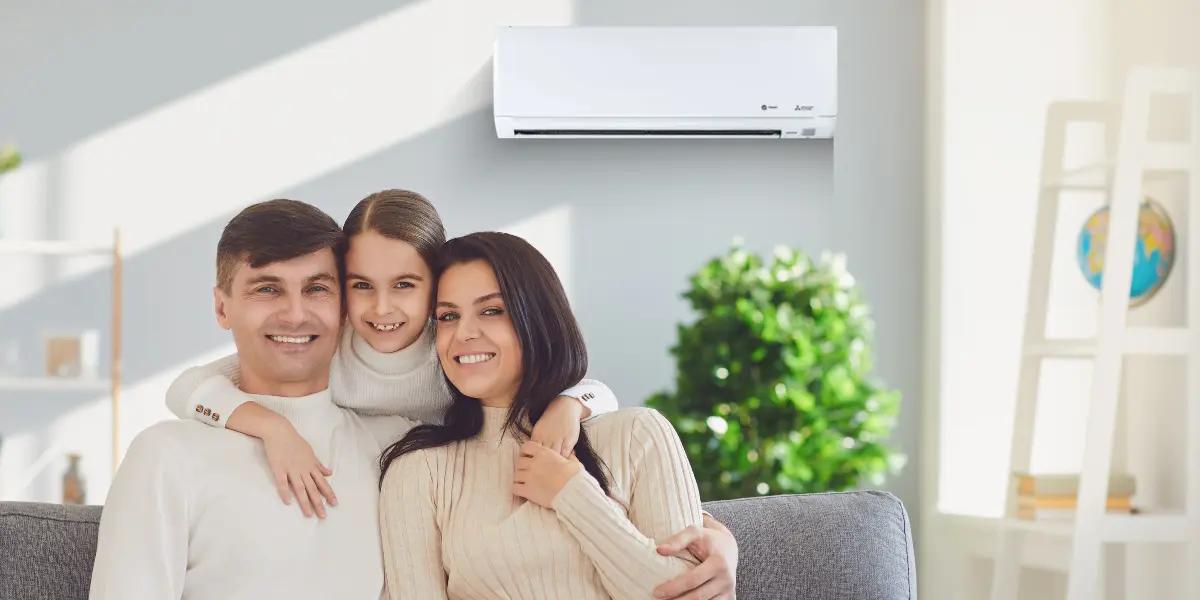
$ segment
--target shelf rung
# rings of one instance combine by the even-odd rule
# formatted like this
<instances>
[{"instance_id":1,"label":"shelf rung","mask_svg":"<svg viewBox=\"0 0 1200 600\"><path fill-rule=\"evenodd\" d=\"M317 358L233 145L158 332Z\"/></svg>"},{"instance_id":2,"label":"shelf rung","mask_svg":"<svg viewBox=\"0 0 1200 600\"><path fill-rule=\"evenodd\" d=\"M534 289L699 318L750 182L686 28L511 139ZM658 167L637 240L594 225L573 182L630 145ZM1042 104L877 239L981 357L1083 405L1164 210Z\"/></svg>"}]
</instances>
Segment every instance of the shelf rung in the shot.
<instances>
[{"instance_id":1,"label":"shelf rung","mask_svg":"<svg viewBox=\"0 0 1200 600\"><path fill-rule=\"evenodd\" d=\"M1195 523L1183 514L1152 514L1106 515L1100 519L1100 537L1104 542L1185 542L1200 534Z\"/></svg>"},{"instance_id":2,"label":"shelf rung","mask_svg":"<svg viewBox=\"0 0 1200 600\"><path fill-rule=\"evenodd\" d=\"M1107 160L1079 167L1063 170L1056 175L1044 178L1041 188L1049 190L1096 191L1107 192L1111 187L1116 161ZM1189 170L1195 162L1194 154L1195 150L1188 144L1180 143L1159 143L1148 145L1150 151L1142 164L1143 176L1148 180L1153 181L1171 178L1170 174L1161 171Z\"/></svg>"},{"instance_id":3,"label":"shelf rung","mask_svg":"<svg viewBox=\"0 0 1200 600\"><path fill-rule=\"evenodd\" d=\"M1125 337L1125 353L1130 354L1173 355L1183 355L1189 352L1194 333L1189 328L1171 327L1131 327L1126 330Z\"/></svg>"},{"instance_id":4,"label":"shelf rung","mask_svg":"<svg viewBox=\"0 0 1200 600\"><path fill-rule=\"evenodd\" d=\"M35 378L27 377L0 377L0 389L15 391L36 391L59 392L78 391L102 393L108 393L111 388L111 381L107 379L92 378L44 377Z\"/></svg>"},{"instance_id":5,"label":"shelf rung","mask_svg":"<svg viewBox=\"0 0 1200 600\"><path fill-rule=\"evenodd\" d=\"M1066 519L1056 519L1034 520L1010 517L1000 520L999 524L1002 529L1039 533L1047 535L1067 537L1071 536L1073 531L1073 521Z\"/></svg>"},{"instance_id":6,"label":"shelf rung","mask_svg":"<svg viewBox=\"0 0 1200 600\"><path fill-rule=\"evenodd\" d=\"M1044 357L1076 358L1091 357L1096 353L1096 342L1092 339L1055 339L1035 342L1027 345L1025 351L1025 356Z\"/></svg>"},{"instance_id":7,"label":"shelf rung","mask_svg":"<svg viewBox=\"0 0 1200 600\"><path fill-rule=\"evenodd\" d=\"M1111 160L1081 167L1063 170L1056 176L1048 177L1043 183L1043 189L1058 189L1104 191L1108 190L1111 184L1112 164Z\"/></svg>"},{"instance_id":8,"label":"shelf rung","mask_svg":"<svg viewBox=\"0 0 1200 600\"><path fill-rule=\"evenodd\" d=\"M1189 143L1169 142L1147 143L1143 151L1142 160L1143 169L1152 170L1189 170L1194 168L1197 155L1196 149Z\"/></svg>"},{"instance_id":9,"label":"shelf rung","mask_svg":"<svg viewBox=\"0 0 1200 600\"><path fill-rule=\"evenodd\" d=\"M114 246L110 243L69 241L28 240L0 240L0 255L37 255L60 256L95 255L105 255L112 254Z\"/></svg>"},{"instance_id":10,"label":"shelf rung","mask_svg":"<svg viewBox=\"0 0 1200 600\"><path fill-rule=\"evenodd\" d=\"M1126 329L1124 342L1122 350L1124 354L1137 355L1183 355L1189 352L1193 332L1186 328L1146 327L1131 327ZM1041 340L1027 344L1025 356L1046 357L1079 358L1095 356L1097 350L1097 341L1093 338L1077 338L1073 339L1063 339Z\"/></svg>"},{"instance_id":11,"label":"shelf rung","mask_svg":"<svg viewBox=\"0 0 1200 600\"><path fill-rule=\"evenodd\" d=\"M1158 542L1162 543L1185 542L1200 534L1196 524L1183 514L1152 513L1140 514L1106 514L1100 518L1100 540L1107 542ZM1000 520L1000 527L1011 531L1030 532L1059 537L1073 537L1075 523L1074 519L1059 519L1029 520L1009 517Z\"/></svg>"}]
</instances>

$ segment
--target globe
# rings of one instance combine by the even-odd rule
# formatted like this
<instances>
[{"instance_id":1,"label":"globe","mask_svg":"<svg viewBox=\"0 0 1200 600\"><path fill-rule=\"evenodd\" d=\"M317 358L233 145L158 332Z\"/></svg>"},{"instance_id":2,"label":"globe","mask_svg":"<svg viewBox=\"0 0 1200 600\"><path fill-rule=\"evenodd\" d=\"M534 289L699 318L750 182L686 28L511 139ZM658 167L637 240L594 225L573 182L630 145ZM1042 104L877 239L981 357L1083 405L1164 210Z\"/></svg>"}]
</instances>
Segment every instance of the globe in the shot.
<instances>
[{"instance_id":1,"label":"globe","mask_svg":"<svg viewBox=\"0 0 1200 600\"><path fill-rule=\"evenodd\" d=\"M1134 251L1134 262L1130 293L1131 305L1139 305L1150 299L1164 283L1172 268L1175 256L1175 234L1172 221L1163 207L1150 198L1146 198L1139 210L1138 228ZM1097 290L1101 289L1104 267L1104 257L1109 217L1109 209L1106 205L1090 215L1080 230L1077 243L1077 263L1085 279Z\"/></svg>"}]
</instances>

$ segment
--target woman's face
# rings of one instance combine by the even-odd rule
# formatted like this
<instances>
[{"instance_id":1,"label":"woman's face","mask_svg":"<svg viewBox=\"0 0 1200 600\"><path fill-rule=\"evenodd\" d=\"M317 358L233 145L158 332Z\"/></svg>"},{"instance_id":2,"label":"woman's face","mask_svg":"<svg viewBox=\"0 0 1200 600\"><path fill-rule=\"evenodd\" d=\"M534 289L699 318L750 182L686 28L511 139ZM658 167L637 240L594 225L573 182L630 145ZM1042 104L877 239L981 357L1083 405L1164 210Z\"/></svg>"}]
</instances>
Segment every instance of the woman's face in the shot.
<instances>
[{"instance_id":1,"label":"woman's face","mask_svg":"<svg viewBox=\"0 0 1200 600\"><path fill-rule=\"evenodd\" d=\"M435 311L438 357L449 380L462 394L479 399L487 406L510 406L519 387L522 375L522 350L493 269L484 260L475 260L450 266L440 277Z\"/></svg>"},{"instance_id":2,"label":"woman's face","mask_svg":"<svg viewBox=\"0 0 1200 600\"><path fill-rule=\"evenodd\" d=\"M377 351L389 353L406 348L419 338L428 321L432 280L430 268L414 247L406 242L385 237L374 230L366 230L351 238L346 256L346 297L348 318L354 330Z\"/></svg>"}]
</instances>

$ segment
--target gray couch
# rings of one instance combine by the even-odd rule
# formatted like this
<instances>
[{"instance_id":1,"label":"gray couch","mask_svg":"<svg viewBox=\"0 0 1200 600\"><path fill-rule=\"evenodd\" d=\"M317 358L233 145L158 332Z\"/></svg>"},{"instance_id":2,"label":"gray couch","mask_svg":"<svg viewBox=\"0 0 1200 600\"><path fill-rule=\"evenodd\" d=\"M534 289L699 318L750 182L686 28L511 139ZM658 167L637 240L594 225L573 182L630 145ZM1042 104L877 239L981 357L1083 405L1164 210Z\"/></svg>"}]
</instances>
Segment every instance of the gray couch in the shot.
<instances>
[{"instance_id":1,"label":"gray couch","mask_svg":"<svg viewBox=\"0 0 1200 600\"><path fill-rule=\"evenodd\" d=\"M738 540L740 555L737 592L740 600L797 598L807 600L861 599L868 600L909 600L917 598L914 554L909 521L902 503L893 495L881 492L857 492L763 497L705 503L705 509L727 525ZM0 600L52 600L86 598L101 506L74 507L46 504L0 502Z\"/></svg>"}]
</instances>

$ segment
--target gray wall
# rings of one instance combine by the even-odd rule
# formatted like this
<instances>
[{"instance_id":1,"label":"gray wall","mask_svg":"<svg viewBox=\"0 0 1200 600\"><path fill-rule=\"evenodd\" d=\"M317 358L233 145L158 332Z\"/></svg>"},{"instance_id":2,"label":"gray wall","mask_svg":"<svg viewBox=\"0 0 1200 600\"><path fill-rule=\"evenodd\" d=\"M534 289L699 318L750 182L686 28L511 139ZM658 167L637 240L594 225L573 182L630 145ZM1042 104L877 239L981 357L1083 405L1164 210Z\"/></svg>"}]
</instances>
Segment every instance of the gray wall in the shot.
<instances>
[{"instance_id":1,"label":"gray wall","mask_svg":"<svg viewBox=\"0 0 1200 600\"><path fill-rule=\"evenodd\" d=\"M608 0L575 4L574 23L590 25L837 25L840 39L839 129L834 142L690 141L543 141L520 143L495 139L488 106L304 183L269 194L313 201L339 219L364 194L387 187L406 187L423 192L436 202L452 234L499 227L563 204L571 209L571 279L576 311L590 343L593 375L608 382L627 406L673 381L673 364L665 350L673 343L676 323L691 318L680 296L689 273L740 235L750 248L766 252L777 244L844 252L877 318L877 361L879 377L903 391L905 400L894 443L910 457L910 467L888 484L916 514L922 271L922 6L921 2L719 1L640 2ZM56 235L54 157L78 140L217 81L396 8L391 2L344 2L300 12L289 2L244 3L221 0L207 3L121 2L101 10L88 3L7 2L0 10L0 139L18 139L30 158L50 161L43 234ZM229 342L210 320L211 256L227 213L131 257L127 264L126 381L133 383ZM0 311L0 331L34 345L46 322L83 327L105 319L107 305L76 300L105 296L107 272L55 280L42 293ZM53 403L0 403L0 432L42 428L73 401L62 397ZM486 89L486 73L480 72L479 89Z\"/></svg>"}]
</instances>

